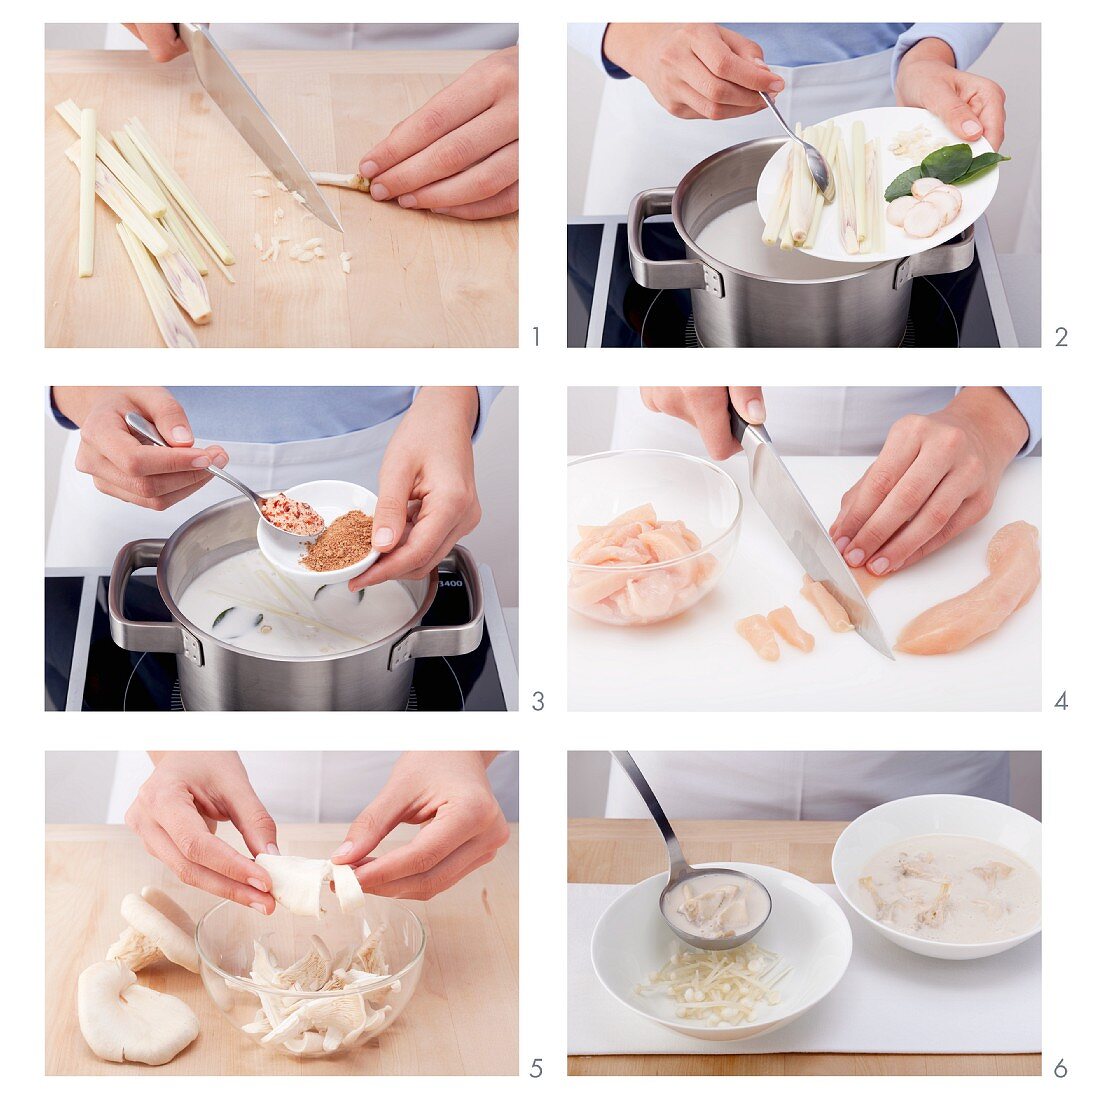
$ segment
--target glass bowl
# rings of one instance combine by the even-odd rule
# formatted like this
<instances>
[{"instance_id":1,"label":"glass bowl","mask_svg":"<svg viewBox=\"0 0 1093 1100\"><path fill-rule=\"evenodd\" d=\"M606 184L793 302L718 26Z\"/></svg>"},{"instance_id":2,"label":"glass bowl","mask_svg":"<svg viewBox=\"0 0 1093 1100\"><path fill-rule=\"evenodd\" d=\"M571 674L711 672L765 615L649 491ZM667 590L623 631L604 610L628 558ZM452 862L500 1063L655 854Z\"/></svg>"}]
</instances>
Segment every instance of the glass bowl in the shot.
<instances>
[{"instance_id":1,"label":"glass bowl","mask_svg":"<svg viewBox=\"0 0 1093 1100\"><path fill-rule=\"evenodd\" d=\"M650 503L660 524L680 520L695 538L696 546L687 553L646 564L592 564L569 557L567 603L573 611L600 622L616 625L644 625L664 621L687 611L714 589L730 561L739 539L742 496L733 478L710 461L679 453L654 450L626 450L589 455L569 461L567 499L567 545L570 555L582 540L581 528L601 526L631 510Z\"/></svg>"},{"instance_id":2,"label":"glass bowl","mask_svg":"<svg viewBox=\"0 0 1093 1100\"><path fill-rule=\"evenodd\" d=\"M196 936L202 982L215 1004L236 1029L266 1050L299 1058L336 1057L374 1039L394 1023L413 996L423 965L427 934L419 917L407 907L390 899L369 895L366 905L352 913L329 912L318 918L296 916L280 905L270 917L227 900L213 907L198 921ZM283 971L318 950L320 957L329 952L330 968L352 966L359 970L368 969L350 961L373 932L382 930L379 939L390 972L372 981L360 979L349 988L315 992L253 980L250 972L263 964L259 954L263 948L276 970ZM315 938L321 940L325 950L316 948Z\"/></svg>"}]
</instances>

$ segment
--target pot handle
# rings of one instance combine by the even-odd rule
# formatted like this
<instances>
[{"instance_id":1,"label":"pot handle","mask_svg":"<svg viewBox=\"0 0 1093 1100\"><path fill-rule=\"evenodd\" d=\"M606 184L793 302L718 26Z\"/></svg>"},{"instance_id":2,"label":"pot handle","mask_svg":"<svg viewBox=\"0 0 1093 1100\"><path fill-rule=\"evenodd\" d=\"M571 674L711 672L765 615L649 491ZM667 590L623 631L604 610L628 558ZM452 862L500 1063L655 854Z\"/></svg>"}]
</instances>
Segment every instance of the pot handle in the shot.
<instances>
[{"instance_id":1,"label":"pot handle","mask_svg":"<svg viewBox=\"0 0 1093 1100\"><path fill-rule=\"evenodd\" d=\"M896 267L894 278L894 289L899 289L910 279L922 275L949 274L964 270L972 263L974 256L974 225L970 225L960 234L949 241L920 253L905 258Z\"/></svg>"},{"instance_id":2,"label":"pot handle","mask_svg":"<svg viewBox=\"0 0 1093 1100\"><path fill-rule=\"evenodd\" d=\"M642 249L642 228L646 219L654 215L670 213L674 196L674 188L655 188L643 191L636 195L630 205L627 222L627 235L630 266L634 277L641 286L651 289L704 289L724 298L723 283L720 274L697 260L679 260L655 261L647 258Z\"/></svg>"},{"instance_id":3,"label":"pot handle","mask_svg":"<svg viewBox=\"0 0 1093 1100\"><path fill-rule=\"evenodd\" d=\"M419 626L408 632L392 647L387 667L392 670L409 660L420 657L454 656L473 652L479 645L483 636L484 601L479 572L473 557L465 547L456 544L440 566L459 575L468 595L470 610L468 621L456 626Z\"/></svg>"},{"instance_id":4,"label":"pot handle","mask_svg":"<svg viewBox=\"0 0 1093 1100\"><path fill-rule=\"evenodd\" d=\"M157 565L166 540L161 539L131 541L121 549L116 558L110 575L108 593L108 608L111 638L122 648L134 652L181 653L185 651L183 632L178 623L138 622L127 619L123 610L126 591L134 570Z\"/></svg>"}]
</instances>

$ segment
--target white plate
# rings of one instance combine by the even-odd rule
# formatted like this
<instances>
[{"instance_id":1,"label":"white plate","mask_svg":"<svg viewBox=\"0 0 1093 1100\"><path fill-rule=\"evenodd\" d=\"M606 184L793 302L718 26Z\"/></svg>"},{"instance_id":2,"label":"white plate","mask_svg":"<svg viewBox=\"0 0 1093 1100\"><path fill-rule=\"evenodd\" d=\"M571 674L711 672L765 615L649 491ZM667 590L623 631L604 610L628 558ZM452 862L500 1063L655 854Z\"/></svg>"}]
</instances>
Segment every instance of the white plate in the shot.
<instances>
[{"instance_id":1,"label":"white plate","mask_svg":"<svg viewBox=\"0 0 1093 1100\"><path fill-rule=\"evenodd\" d=\"M912 952L932 958L966 960L998 954L1020 944L1040 931L1040 925L1020 935L987 944L947 943L917 938L880 923L861 908L857 883L863 867L878 851L909 837L933 834L944 834L975 837L1008 848L1040 873L1042 825L1037 820L1003 803L970 796L939 794L908 797L879 805L851 822L840 836L832 853L833 878L844 899L865 921L891 942Z\"/></svg>"},{"instance_id":2,"label":"white plate","mask_svg":"<svg viewBox=\"0 0 1093 1100\"><path fill-rule=\"evenodd\" d=\"M676 1003L664 993L636 994L635 985L646 982L649 974L660 970L676 951L690 950L671 930L659 911L659 898L667 879L667 872L648 878L617 898L600 917L592 936L592 964L601 984L624 1006L644 1018L679 1033L706 1040L733 1041L753 1037L782 1027L811 1009L839 983L849 964L852 951L851 931L846 917L832 897L807 880L777 868L734 862L728 865L753 876L770 891L772 902L771 916L753 941L765 949L779 953L792 972L777 986L782 995L780 1003L760 1008L756 1022L708 1027L701 1021L687 1021L676 1016ZM701 867L724 866L716 864L697 864Z\"/></svg>"},{"instance_id":3,"label":"white plate","mask_svg":"<svg viewBox=\"0 0 1093 1100\"><path fill-rule=\"evenodd\" d=\"M959 215L930 238L920 239L907 236L902 228L886 224L885 250L851 256L844 251L838 231L838 197L824 207L814 249L797 249L804 256L850 263L876 263L904 257L925 251L955 237L974 222L987 208L997 189L999 172L1006 171L1005 164L999 164L992 172L960 187L963 202ZM937 116L921 108L885 107L861 110L836 116L834 120L840 127L848 148L852 122L863 121L867 140L879 139L881 147L881 181L885 188L900 174L918 163L907 157L897 157L888 148L897 133L923 126L944 146L962 143ZM757 204L764 223L776 200L789 152L788 140L769 160L761 175L757 188ZM970 145L973 155L992 151L990 144L983 137ZM761 235L763 226L756 224L756 233Z\"/></svg>"},{"instance_id":4,"label":"white plate","mask_svg":"<svg viewBox=\"0 0 1093 1100\"><path fill-rule=\"evenodd\" d=\"M300 559L307 551L308 545L313 539L274 530L271 526L256 519L258 545L265 557L281 572L306 583L306 587L318 588L322 585L347 581L363 572L377 560L380 552L373 550L361 561L340 570L316 572L300 564ZM284 490L287 496L307 503L319 513L327 525L356 508L370 516L374 515L377 503L376 495L364 487L343 481L331 480L320 480L301 484Z\"/></svg>"}]
</instances>

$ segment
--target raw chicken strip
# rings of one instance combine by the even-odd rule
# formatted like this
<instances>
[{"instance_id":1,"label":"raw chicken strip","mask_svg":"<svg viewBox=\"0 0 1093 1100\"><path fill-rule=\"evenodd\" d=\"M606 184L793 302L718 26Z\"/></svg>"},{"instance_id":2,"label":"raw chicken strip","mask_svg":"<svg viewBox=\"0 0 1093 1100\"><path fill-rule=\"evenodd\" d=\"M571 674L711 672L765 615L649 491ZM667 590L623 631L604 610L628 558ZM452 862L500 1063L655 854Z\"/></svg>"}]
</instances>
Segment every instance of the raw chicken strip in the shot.
<instances>
[{"instance_id":1,"label":"raw chicken strip","mask_svg":"<svg viewBox=\"0 0 1093 1100\"><path fill-rule=\"evenodd\" d=\"M820 611L828 625L834 632L848 632L854 629L845 609L823 584L814 580L806 574L803 579L801 594Z\"/></svg>"},{"instance_id":2,"label":"raw chicken strip","mask_svg":"<svg viewBox=\"0 0 1093 1100\"><path fill-rule=\"evenodd\" d=\"M852 568L852 573L863 595L867 599L891 574L874 575L864 567Z\"/></svg>"},{"instance_id":3,"label":"raw chicken strip","mask_svg":"<svg viewBox=\"0 0 1093 1100\"><path fill-rule=\"evenodd\" d=\"M800 627L791 609L787 605L768 613L766 618L771 627L789 644L807 653L812 651L814 647L814 637Z\"/></svg>"},{"instance_id":4,"label":"raw chicken strip","mask_svg":"<svg viewBox=\"0 0 1093 1100\"><path fill-rule=\"evenodd\" d=\"M767 661L777 661L781 655L778 644L771 626L763 615L751 615L739 621L735 625L736 630L752 647L761 658Z\"/></svg>"},{"instance_id":5,"label":"raw chicken strip","mask_svg":"<svg viewBox=\"0 0 1093 1100\"><path fill-rule=\"evenodd\" d=\"M902 652L924 655L935 655L957 651L997 629L1017 610L1029 600L1039 584L1041 575L1037 528L1023 521L1017 521L1001 528L990 540L987 555L989 576L969 591L930 608L917 617L903 629L894 648Z\"/></svg>"}]
</instances>

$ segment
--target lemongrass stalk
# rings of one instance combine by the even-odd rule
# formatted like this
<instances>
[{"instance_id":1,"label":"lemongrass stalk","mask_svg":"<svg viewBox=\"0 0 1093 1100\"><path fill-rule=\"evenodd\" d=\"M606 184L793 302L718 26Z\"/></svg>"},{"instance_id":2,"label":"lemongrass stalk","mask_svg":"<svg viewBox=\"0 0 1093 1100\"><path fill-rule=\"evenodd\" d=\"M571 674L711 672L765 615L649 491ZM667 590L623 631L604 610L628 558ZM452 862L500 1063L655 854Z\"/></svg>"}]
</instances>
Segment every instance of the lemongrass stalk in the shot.
<instances>
[{"instance_id":1,"label":"lemongrass stalk","mask_svg":"<svg viewBox=\"0 0 1093 1100\"><path fill-rule=\"evenodd\" d=\"M874 140L874 202L871 232L874 251L883 253L886 249L886 242L887 224L884 209L883 189L881 171L881 149L879 140Z\"/></svg>"},{"instance_id":2,"label":"lemongrass stalk","mask_svg":"<svg viewBox=\"0 0 1093 1100\"><path fill-rule=\"evenodd\" d=\"M79 154L80 187L79 201L78 278L92 277L94 266L95 222L95 186L97 155L96 150L97 129L96 114L93 108L86 108L81 111Z\"/></svg>"},{"instance_id":3,"label":"lemongrass stalk","mask_svg":"<svg viewBox=\"0 0 1093 1100\"><path fill-rule=\"evenodd\" d=\"M201 247L230 284L235 284L236 280L225 265L221 261L219 257L207 240L203 237L200 230L192 221L171 195L170 200L171 208L184 224L191 229Z\"/></svg>"},{"instance_id":4,"label":"lemongrass stalk","mask_svg":"<svg viewBox=\"0 0 1093 1100\"><path fill-rule=\"evenodd\" d=\"M779 239L781 227L788 210L792 177L791 159L787 158L787 162L775 204L770 211L763 230L762 240L765 245L771 246Z\"/></svg>"},{"instance_id":5,"label":"lemongrass stalk","mask_svg":"<svg viewBox=\"0 0 1093 1100\"><path fill-rule=\"evenodd\" d=\"M132 196L140 208L151 218L158 218L165 211L165 204L140 178L127 164L123 158L101 133L96 133L96 155L110 170ZM81 113L76 104L70 98L54 108L62 118L78 135L81 131Z\"/></svg>"},{"instance_id":6,"label":"lemongrass stalk","mask_svg":"<svg viewBox=\"0 0 1093 1100\"><path fill-rule=\"evenodd\" d=\"M129 136L123 131L114 131L111 135L114 144L124 159L165 204L166 208L164 214L158 219L160 223L170 234L200 274L204 276L208 274L208 267L192 238L185 224L171 205L166 194L159 185L155 175Z\"/></svg>"},{"instance_id":7,"label":"lemongrass stalk","mask_svg":"<svg viewBox=\"0 0 1093 1100\"><path fill-rule=\"evenodd\" d=\"M823 209L827 201L822 192L814 185L813 207L809 230L802 247L809 249L814 247L820 224ZM830 167L833 159L833 144L834 126L833 122L828 122L819 127L817 147Z\"/></svg>"},{"instance_id":8,"label":"lemongrass stalk","mask_svg":"<svg viewBox=\"0 0 1093 1100\"><path fill-rule=\"evenodd\" d=\"M156 259L172 296L197 325L206 324L211 318L212 310L207 288L202 276L183 251L179 250Z\"/></svg>"},{"instance_id":9,"label":"lemongrass stalk","mask_svg":"<svg viewBox=\"0 0 1093 1100\"><path fill-rule=\"evenodd\" d=\"M329 186L355 190L367 193L370 187L370 181L357 174L348 174L316 171L311 173L313 179L316 184L322 186Z\"/></svg>"},{"instance_id":10,"label":"lemongrass stalk","mask_svg":"<svg viewBox=\"0 0 1093 1100\"><path fill-rule=\"evenodd\" d=\"M116 227L134 269L165 345L172 348L198 348L195 336L174 300L146 248L124 222L119 222Z\"/></svg>"},{"instance_id":11,"label":"lemongrass stalk","mask_svg":"<svg viewBox=\"0 0 1093 1100\"><path fill-rule=\"evenodd\" d=\"M795 245L802 243L807 235L809 219L811 214L813 184L807 166L803 149L796 141L793 148L794 163L793 170L793 180L788 215L790 235ZM797 128L798 136L803 136L799 122Z\"/></svg>"},{"instance_id":12,"label":"lemongrass stalk","mask_svg":"<svg viewBox=\"0 0 1093 1100\"><path fill-rule=\"evenodd\" d=\"M865 128L862 122L854 121L851 132L856 220L858 239L860 243L865 241L869 234L869 213L866 201Z\"/></svg>"},{"instance_id":13,"label":"lemongrass stalk","mask_svg":"<svg viewBox=\"0 0 1093 1100\"><path fill-rule=\"evenodd\" d=\"M859 252L853 191L853 182L850 170L847 150L841 132L837 134L835 156L836 198L838 203L839 223L839 235L845 251L852 256Z\"/></svg>"},{"instance_id":14,"label":"lemongrass stalk","mask_svg":"<svg viewBox=\"0 0 1093 1100\"><path fill-rule=\"evenodd\" d=\"M157 257L168 254L172 249L172 243L157 222L149 218L101 160L96 160L94 181L95 192L131 230L151 253ZM79 142L66 149L66 155L78 168L80 163Z\"/></svg>"},{"instance_id":15,"label":"lemongrass stalk","mask_svg":"<svg viewBox=\"0 0 1093 1100\"><path fill-rule=\"evenodd\" d=\"M871 140L865 143L866 206L870 213L869 226L867 236L863 244L863 251L869 253L876 251L875 230L876 232L874 213L876 209L877 169L875 154L875 142Z\"/></svg>"},{"instance_id":16,"label":"lemongrass stalk","mask_svg":"<svg viewBox=\"0 0 1093 1100\"><path fill-rule=\"evenodd\" d=\"M125 130L163 185L211 247L223 264L230 265L235 262L231 249L189 188L157 150L138 119L132 118L126 123Z\"/></svg>"}]
</instances>

